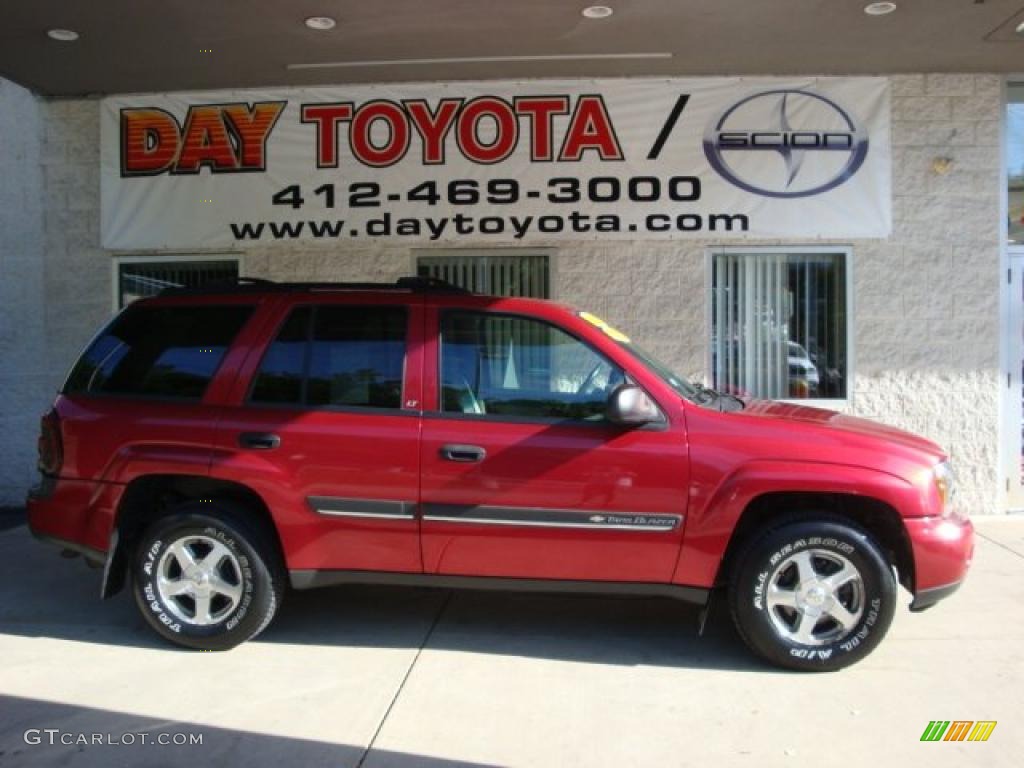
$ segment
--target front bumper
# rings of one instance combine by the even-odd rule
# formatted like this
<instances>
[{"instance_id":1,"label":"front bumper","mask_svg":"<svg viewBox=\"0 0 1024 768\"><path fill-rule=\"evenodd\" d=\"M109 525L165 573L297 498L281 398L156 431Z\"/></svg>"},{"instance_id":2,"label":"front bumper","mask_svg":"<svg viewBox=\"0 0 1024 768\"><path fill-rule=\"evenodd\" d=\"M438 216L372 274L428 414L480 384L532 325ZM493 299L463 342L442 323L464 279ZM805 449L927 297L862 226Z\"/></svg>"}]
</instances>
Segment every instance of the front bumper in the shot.
<instances>
[{"instance_id":1,"label":"front bumper","mask_svg":"<svg viewBox=\"0 0 1024 768\"><path fill-rule=\"evenodd\" d=\"M932 607L958 590L964 581L961 580L950 584L917 591L910 606L911 612L920 612Z\"/></svg>"},{"instance_id":2,"label":"front bumper","mask_svg":"<svg viewBox=\"0 0 1024 768\"><path fill-rule=\"evenodd\" d=\"M914 599L911 605L911 611L925 610L956 591L962 583L970 566L974 551L974 527L966 516L954 515L948 518L934 517L912 518L904 520L914 556Z\"/></svg>"}]
</instances>

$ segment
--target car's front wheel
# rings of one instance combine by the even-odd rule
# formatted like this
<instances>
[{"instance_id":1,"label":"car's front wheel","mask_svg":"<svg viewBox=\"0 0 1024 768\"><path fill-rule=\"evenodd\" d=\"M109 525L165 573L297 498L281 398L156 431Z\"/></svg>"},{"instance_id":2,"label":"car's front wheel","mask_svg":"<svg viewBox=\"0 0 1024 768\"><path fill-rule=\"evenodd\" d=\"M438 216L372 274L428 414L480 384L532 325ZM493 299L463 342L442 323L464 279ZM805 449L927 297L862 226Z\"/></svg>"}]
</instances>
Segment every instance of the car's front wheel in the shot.
<instances>
[{"instance_id":1,"label":"car's front wheel","mask_svg":"<svg viewBox=\"0 0 1024 768\"><path fill-rule=\"evenodd\" d=\"M185 502L149 526L138 541L133 564L133 589L137 605L144 618L160 635L179 645L205 650L226 650L254 637L269 624L281 602L283 594L283 572L274 549L259 527L246 520L246 511L231 504L214 502L205 503Z\"/></svg>"},{"instance_id":2,"label":"car's front wheel","mask_svg":"<svg viewBox=\"0 0 1024 768\"><path fill-rule=\"evenodd\" d=\"M871 652L883 638L893 618L897 595L895 577L880 547L868 533L848 522L826 518L784 523L753 538L739 556L733 570L729 596L733 619L741 636L756 654L777 665L804 671L831 671L851 665Z\"/></svg>"}]
</instances>

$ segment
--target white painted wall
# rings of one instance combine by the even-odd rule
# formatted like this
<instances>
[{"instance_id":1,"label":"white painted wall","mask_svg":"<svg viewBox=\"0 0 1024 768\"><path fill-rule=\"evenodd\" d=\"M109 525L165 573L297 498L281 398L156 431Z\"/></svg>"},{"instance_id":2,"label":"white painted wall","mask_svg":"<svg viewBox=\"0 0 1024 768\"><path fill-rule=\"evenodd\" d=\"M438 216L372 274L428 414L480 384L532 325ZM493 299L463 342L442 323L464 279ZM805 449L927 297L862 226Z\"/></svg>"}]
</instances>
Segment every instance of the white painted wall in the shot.
<instances>
[{"instance_id":1,"label":"white painted wall","mask_svg":"<svg viewBox=\"0 0 1024 768\"><path fill-rule=\"evenodd\" d=\"M1003 511L996 475L999 432L999 124L1001 116L1001 78L993 75L911 75L893 77L894 231L890 239L847 242L853 252L856 375L848 411L924 434L950 450L960 476L962 504L977 514ZM39 105L26 95L12 98L0 89L0 117L13 109L46 116L46 132L23 141L35 147L43 177L35 199L43 200L43 212L29 215L22 224L42 218L43 304L32 291L32 278L13 294L17 319L42 316L45 324L41 348L19 333L9 348L0 340L0 355L20 355L18 373L39 370L32 385L0 403L0 424L10 420L0 493L0 503L17 503L34 463L35 418L79 350L110 312L110 255L98 247L98 104L87 100ZM549 244L555 253L555 297L590 309L628 330L635 339L685 374L705 370L705 251L713 241L683 241L676 243L646 242ZM411 250L427 244L341 246L296 245L245 250L242 269L248 275L295 280L389 280L412 272ZM0 150L0 200L8 185L9 149ZM944 176L931 171L934 157L952 157L952 170Z\"/></svg>"}]
</instances>

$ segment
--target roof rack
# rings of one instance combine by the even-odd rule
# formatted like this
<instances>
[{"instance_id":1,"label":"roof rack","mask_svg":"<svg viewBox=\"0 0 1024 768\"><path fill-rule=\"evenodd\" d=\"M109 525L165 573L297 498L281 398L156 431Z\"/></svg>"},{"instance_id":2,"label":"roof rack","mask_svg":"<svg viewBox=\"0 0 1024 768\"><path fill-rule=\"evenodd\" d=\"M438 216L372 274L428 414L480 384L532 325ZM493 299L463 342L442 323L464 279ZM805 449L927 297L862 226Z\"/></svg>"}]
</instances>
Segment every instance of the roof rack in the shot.
<instances>
[{"instance_id":1,"label":"roof rack","mask_svg":"<svg viewBox=\"0 0 1024 768\"><path fill-rule=\"evenodd\" d=\"M389 291L419 293L440 293L467 294L472 293L466 289L435 277L408 276L391 283L353 282L276 282L268 279L249 277L239 277L233 281L220 281L196 287L172 287L163 289L159 295L166 296L280 292L355 291Z\"/></svg>"}]
</instances>

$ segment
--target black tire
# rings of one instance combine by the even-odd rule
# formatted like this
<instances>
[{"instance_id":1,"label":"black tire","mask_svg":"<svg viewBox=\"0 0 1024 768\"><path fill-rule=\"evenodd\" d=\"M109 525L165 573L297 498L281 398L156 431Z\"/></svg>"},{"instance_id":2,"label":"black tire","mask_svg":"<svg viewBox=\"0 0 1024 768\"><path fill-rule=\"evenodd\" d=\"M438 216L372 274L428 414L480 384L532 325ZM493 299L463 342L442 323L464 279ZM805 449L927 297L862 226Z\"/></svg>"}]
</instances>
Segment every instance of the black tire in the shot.
<instances>
[{"instance_id":1,"label":"black tire","mask_svg":"<svg viewBox=\"0 0 1024 768\"><path fill-rule=\"evenodd\" d=\"M753 537L734 563L729 590L729 601L733 620L741 637L755 654L776 665L800 671L834 671L853 664L868 655L883 638L893 619L897 598L897 587L892 568L878 545L868 533L847 521L823 516L789 521ZM842 572L851 565L857 575L835 590L824 579ZM800 572L813 574L812 578L802 580ZM844 619L842 624L829 610ZM800 624L806 614L807 625Z\"/></svg>"},{"instance_id":2,"label":"black tire","mask_svg":"<svg viewBox=\"0 0 1024 768\"><path fill-rule=\"evenodd\" d=\"M258 635L269 624L282 602L285 579L277 549L262 527L249 521L253 514L241 506L225 502L182 502L151 524L137 541L131 567L133 590L137 606L147 623L161 636L178 645L201 650L227 650ZM195 558L191 578L179 558ZM216 550L218 565L207 564L207 557ZM168 594L173 590L186 587L192 591L177 596ZM225 592L216 592L215 585L221 585Z\"/></svg>"}]
</instances>

